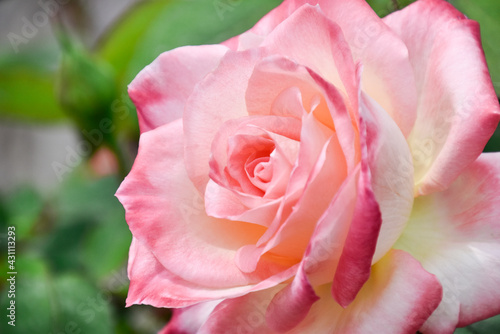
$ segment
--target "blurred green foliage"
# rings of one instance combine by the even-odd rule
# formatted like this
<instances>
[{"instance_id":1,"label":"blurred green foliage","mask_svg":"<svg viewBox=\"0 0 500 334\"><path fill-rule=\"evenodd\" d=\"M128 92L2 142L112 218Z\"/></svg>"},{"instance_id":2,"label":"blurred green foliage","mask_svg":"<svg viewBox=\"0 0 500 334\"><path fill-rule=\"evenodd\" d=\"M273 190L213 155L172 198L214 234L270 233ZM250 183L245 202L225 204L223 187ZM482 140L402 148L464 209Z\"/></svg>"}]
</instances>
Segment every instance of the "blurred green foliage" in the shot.
<instances>
[{"instance_id":1,"label":"blurred green foliage","mask_svg":"<svg viewBox=\"0 0 500 334\"><path fill-rule=\"evenodd\" d=\"M9 60L0 62L0 116L32 122L37 121L52 121L61 120L65 118L61 108L58 103L54 93L53 81L56 75L47 70L39 68L30 63L17 63L13 62ZM31 87L27 93L26 87Z\"/></svg>"},{"instance_id":2,"label":"blurred green foliage","mask_svg":"<svg viewBox=\"0 0 500 334\"><path fill-rule=\"evenodd\" d=\"M5 250L7 226L16 226L16 268L19 273L16 283L16 328L9 327L5 321L0 322L0 333L152 333L160 329L169 318L170 311L141 306L124 307L128 283L126 275L127 252L132 238L124 218L123 209L113 195L122 179L119 175L97 178L89 172L89 165L84 163L67 177L53 194L42 196L29 185L0 196L0 246ZM128 10L100 39L95 47L64 53L62 70L56 71L42 49L19 55L0 54L0 118L29 122L45 122L68 121L68 114L80 130L94 129L102 118L109 118L116 126L113 136L115 141L109 144L124 168L130 168L126 156L131 155L128 148L137 142L138 130L135 110L126 93L126 87L138 72L163 52L179 46L218 43L246 30L271 9L279 4L279 0L230 1L226 0L155 0L142 2ZM480 22L486 56L497 91L500 92L500 44L496 41L500 31L500 2L496 0L452 0L451 2L471 18ZM500 317L494 317L459 330L455 333L500 333ZM86 118L79 119L81 114L96 109L91 105L80 111L89 93L79 97L66 92L77 87L77 95L88 88L95 99L102 110L89 125ZM378 15L384 16L413 1L368 0ZM0 308L5 310L8 302L6 286L7 261L4 252L0 252ZM496 132L485 150L500 151L500 132ZM55 87L59 81L59 97Z\"/></svg>"}]
</instances>

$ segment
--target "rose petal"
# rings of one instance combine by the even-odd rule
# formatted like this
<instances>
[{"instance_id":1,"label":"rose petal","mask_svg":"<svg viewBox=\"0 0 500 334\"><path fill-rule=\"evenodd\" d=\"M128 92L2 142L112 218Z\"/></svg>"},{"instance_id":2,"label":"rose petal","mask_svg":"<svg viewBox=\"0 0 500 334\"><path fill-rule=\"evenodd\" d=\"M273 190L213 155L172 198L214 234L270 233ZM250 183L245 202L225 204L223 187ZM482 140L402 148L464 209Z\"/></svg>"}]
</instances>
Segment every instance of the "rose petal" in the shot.
<instances>
[{"instance_id":1,"label":"rose petal","mask_svg":"<svg viewBox=\"0 0 500 334\"><path fill-rule=\"evenodd\" d=\"M333 1L325 0L318 2L328 18L340 26L351 51L355 62L359 61L363 64L362 89L378 103L396 122L405 136L409 134L415 121L417 96L414 89L415 81L409 59L407 48L397 35L388 28L369 6L366 1L358 0L349 1L337 0Z\"/></svg>"},{"instance_id":2,"label":"rose petal","mask_svg":"<svg viewBox=\"0 0 500 334\"><path fill-rule=\"evenodd\" d=\"M173 310L173 315L168 324L157 334L196 334L200 328L208 318L214 309L221 301L212 301L210 302L200 303L186 308Z\"/></svg>"},{"instance_id":3,"label":"rose petal","mask_svg":"<svg viewBox=\"0 0 500 334\"><path fill-rule=\"evenodd\" d=\"M297 266L287 269L256 284L216 289L205 287L195 282L189 282L172 273L161 264L153 253L143 244L138 240L133 238L129 255L128 275L130 279L130 285L127 300L127 306L134 304L148 304L157 307L187 307L201 302L203 303L226 298L234 298L251 292L269 288L293 277L297 269Z\"/></svg>"},{"instance_id":4,"label":"rose petal","mask_svg":"<svg viewBox=\"0 0 500 334\"><path fill-rule=\"evenodd\" d=\"M249 114L262 115L276 114L302 118L302 114L298 116L299 108L290 105L292 101L296 103L301 102L305 112L312 112L319 122L331 130L342 133L339 139L350 170L360 161L356 151L357 120L353 120L342 94L336 88L310 69L281 56L272 56L265 58L256 64L255 69L249 81L246 98ZM286 103L282 98L288 98L290 102ZM296 95L300 91L300 99Z\"/></svg>"},{"instance_id":5,"label":"rose petal","mask_svg":"<svg viewBox=\"0 0 500 334\"><path fill-rule=\"evenodd\" d=\"M354 104L350 106L354 112L357 108L357 83L355 73L355 67L349 47L339 26L325 17L320 7L316 6L305 5L299 8L269 34L261 45L274 54L285 55L290 59L314 71L349 97L348 103L353 102Z\"/></svg>"},{"instance_id":6,"label":"rose petal","mask_svg":"<svg viewBox=\"0 0 500 334\"><path fill-rule=\"evenodd\" d=\"M361 149L362 153L361 168L354 212L348 233L334 278L333 295L342 306L347 306L354 298L369 276L371 264L377 262L394 244L404 229L412 208L413 200L413 172L410 161L410 153L404 137L395 123L379 106L371 101L365 94L361 94L360 106L361 126Z\"/></svg>"},{"instance_id":7,"label":"rose petal","mask_svg":"<svg viewBox=\"0 0 500 334\"><path fill-rule=\"evenodd\" d=\"M361 167L355 199L356 202L350 223L349 231L346 237L343 249L336 270L332 287L332 293L336 300L341 306L346 307L352 302L359 291L368 279L370 275L371 265L382 222L382 218L378 204L373 193L371 175L368 164L364 158L361 163Z\"/></svg>"},{"instance_id":8,"label":"rose petal","mask_svg":"<svg viewBox=\"0 0 500 334\"><path fill-rule=\"evenodd\" d=\"M202 46L189 46L178 48L162 54L151 64L145 67L129 85L128 92L137 109L141 133L149 131L182 117L184 110L184 106L195 85L211 71L216 68L220 60L227 51L226 47L218 45L204 45Z\"/></svg>"},{"instance_id":9,"label":"rose petal","mask_svg":"<svg viewBox=\"0 0 500 334\"><path fill-rule=\"evenodd\" d=\"M275 334L276 332L272 330L267 326L266 319L266 315L267 309L272 299L276 293L286 286L280 285L273 288L245 295L237 298L224 300L217 306L208 319L200 329L197 334L214 334L218 333L231 334Z\"/></svg>"},{"instance_id":10,"label":"rose petal","mask_svg":"<svg viewBox=\"0 0 500 334\"><path fill-rule=\"evenodd\" d=\"M195 87L186 104L183 118L185 135L185 163L189 177L197 189L203 193L209 180L209 163L212 141L223 124L229 120L248 116L245 103L245 96L247 84L256 62L261 57L260 50L251 50L237 53L229 51L222 59L218 68L211 73Z\"/></svg>"},{"instance_id":11,"label":"rose petal","mask_svg":"<svg viewBox=\"0 0 500 334\"><path fill-rule=\"evenodd\" d=\"M207 213L211 216L254 223L265 226L269 226L275 217L279 203L278 199L284 194L284 190L277 187L286 188L291 164L295 162L299 145L300 128L301 122L295 118L271 116L251 116L236 120L231 120L224 123L215 137L212 146L212 156L210 160L210 173L211 179L206 187L205 197ZM268 191L262 196L255 196L239 189L238 184L233 184L228 178L226 165L228 165L228 142L238 134L243 135L253 135L257 138L261 136L273 142L275 147L275 154L279 156L281 161L274 161L278 164L274 168L285 165L286 168L281 168L270 183ZM240 176L246 178L250 182L249 176L245 174ZM240 166L243 174L245 168ZM245 160L240 163L245 165Z\"/></svg>"},{"instance_id":12,"label":"rose petal","mask_svg":"<svg viewBox=\"0 0 500 334\"><path fill-rule=\"evenodd\" d=\"M379 333L415 333L439 304L442 294L441 286L435 277L424 270L418 262L407 253L393 249L382 260L375 264L370 278L354 302L344 309L334 301L330 294L331 285L325 285L315 288L316 293L321 298L313 304L306 317L294 328L286 332L290 334L317 333L347 333L352 334ZM216 333L237 333L258 334L277 333L266 324L266 313L272 311L271 302L283 287L279 286L272 289L256 292L237 298L224 301L218 305L208 320L200 330L199 334ZM292 318L297 314L291 313L286 321L294 322ZM304 294L308 295L306 287Z\"/></svg>"},{"instance_id":13,"label":"rose petal","mask_svg":"<svg viewBox=\"0 0 500 334\"><path fill-rule=\"evenodd\" d=\"M312 232L317 221L330 202L336 190L340 185L346 172L345 163L338 141L327 128L317 121L312 112L304 115L300 149L298 161L292 173L286 195L282 202L275 219L260 239L256 245L248 245L238 250L237 261L240 270L252 272L263 254L276 247L272 253L291 259L300 259L308 243L308 237ZM318 178L318 173L324 177Z\"/></svg>"},{"instance_id":14,"label":"rose petal","mask_svg":"<svg viewBox=\"0 0 500 334\"><path fill-rule=\"evenodd\" d=\"M415 121L417 96L414 89L415 83L406 45L386 26L365 1L357 0L352 1L332 0L314 1L286 1L256 24L250 33L268 37L262 44L276 45L276 49L279 54L285 54L301 63L306 64L329 81L340 87L338 78L344 84L351 102L356 102L355 69L347 59L353 57L355 61L360 60L365 68L363 76L363 89L379 103L392 117L400 127L405 135L409 134ZM327 37L324 31L333 32L336 25L341 26L343 37ZM335 58L335 62L323 63L324 59L329 59L332 54ZM324 19L318 12L315 16L313 11L322 12L330 21ZM334 75L338 71L330 69L335 63L340 75ZM311 45L315 45L315 53L310 52ZM318 3L320 8L311 8ZM308 33L317 29L319 33ZM346 52L353 55L347 57ZM344 38L348 45L343 42Z\"/></svg>"},{"instance_id":15,"label":"rose petal","mask_svg":"<svg viewBox=\"0 0 500 334\"><path fill-rule=\"evenodd\" d=\"M460 174L463 169L477 158L495 129L500 117L500 110L497 98L491 82L481 45L479 27L477 23L468 19L445 1L437 0L417 1L403 10L394 13L385 18L384 22L399 34L408 47L415 76L419 98L417 119L409 140L412 150L418 194L422 195L445 189Z\"/></svg>"},{"instance_id":16,"label":"rose petal","mask_svg":"<svg viewBox=\"0 0 500 334\"><path fill-rule=\"evenodd\" d=\"M263 232L263 228L257 225L211 218L207 216L204 210L203 199L191 183L186 172L183 159L183 142L182 121L179 120L142 134L138 156L131 172L119 188L117 195L126 210L126 217L133 235L151 250L162 265L173 274L186 281L210 288L226 288L259 282L288 267L273 264L265 259L261 262L264 266L252 275L244 274L235 266L234 259L237 249L246 244L255 244Z\"/></svg>"},{"instance_id":17,"label":"rose petal","mask_svg":"<svg viewBox=\"0 0 500 334\"><path fill-rule=\"evenodd\" d=\"M408 254L400 251L392 250L374 265L369 279L353 302L345 309L338 305L330 296L331 285L325 285L316 289L316 293L322 298L312 306L307 317L298 326L287 333L350 333L354 334L377 333L415 333L438 305L442 294L441 286L435 277L424 270L418 262Z\"/></svg>"},{"instance_id":18,"label":"rose petal","mask_svg":"<svg viewBox=\"0 0 500 334\"><path fill-rule=\"evenodd\" d=\"M464 171L462 175L445 191L416 198L413 212L407 227L395 247L409 252L422 263L425 269L437 276L444 288L444 295L442 303L423 328L426 333L452 333L456 326L464 326L500 313L500 249L500 196L500 153L484 154Z\"/></svg>"},{"instance_id":19,"label":"rose petal","mask_svg":"<svg viewBox=\"0 0 500 334\"><path fill-rule=\"evenodd\" d=\"M379 260L392 246L403 232L411 212L414 198L413 193L413 168L411 162L411 154L407 143L402 133L394 121L375 103L365 94L361 94L361 105L360 112L362 120L366 125L366 134L361 134L362 149L366 149L367 154L366 158L371 174L371 186L382 215L382 223L375 253L373 257L373 263Z\"/></svg>"},{"instance_id":20,"label":"rose petal","mask_svg":"<svg viewBox=\"0 0 500 334\"><path fill-rule=\"evenodd\" d=\"M219 185L210 179L206 189L205 200L206 210L207 214L214 217L246 222L261 225L266 227L270 225L276 216L282 198L271 201L263 201L250 205L250 199L244 198L243 194L235 192Z\"/></svg>"},{"instance_id":21,"label":"rose petal","mask_svg":"<svg viewBox=\"0 0 500 334\"><path fill-rule=\"evenodd\" d=\"M267 325L274 330L278 332L285 332L292 329L300 323L307 315L313 304L319 299L309 281L301 264L293 281L275 295L272 300L267 309L266 316Z\"/></svg>"}]
</instances>

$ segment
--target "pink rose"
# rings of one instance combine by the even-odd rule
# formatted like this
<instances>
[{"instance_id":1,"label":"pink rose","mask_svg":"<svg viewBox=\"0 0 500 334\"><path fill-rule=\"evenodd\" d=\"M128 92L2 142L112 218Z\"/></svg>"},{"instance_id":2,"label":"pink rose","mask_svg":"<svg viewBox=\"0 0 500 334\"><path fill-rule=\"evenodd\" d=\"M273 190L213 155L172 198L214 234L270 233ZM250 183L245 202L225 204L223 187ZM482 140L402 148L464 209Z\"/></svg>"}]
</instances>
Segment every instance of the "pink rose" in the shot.
<instances>
[{"instance_id":1,"label":"pink rose","mask_svg":"<svg viewBox=\"0 0 500 334\"><path fill-rule=\"evenodd\" d=\"M478 26L443 0L421 0L381 20L362 0L288 0L266 16L249 31L220 45L182 47L163 54L134 79L128 90L138 110L141 132L139 153L131 172L117 192L133 235L129 263L130 286L127 305L144 303L159 307L179 308L163 333L413 333L452 333L454 329L500 313L500 154L480 154L500 119L500 109L491 83L481 47Z\"/></svg>"}]
</instances>

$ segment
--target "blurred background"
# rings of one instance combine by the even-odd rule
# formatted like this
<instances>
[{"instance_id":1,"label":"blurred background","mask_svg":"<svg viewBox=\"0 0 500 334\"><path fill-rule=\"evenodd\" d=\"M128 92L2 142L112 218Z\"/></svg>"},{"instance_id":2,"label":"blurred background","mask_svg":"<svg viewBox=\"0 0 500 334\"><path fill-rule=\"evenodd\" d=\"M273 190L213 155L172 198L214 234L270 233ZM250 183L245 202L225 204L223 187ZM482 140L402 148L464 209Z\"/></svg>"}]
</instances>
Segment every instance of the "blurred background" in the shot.
<instances>
[{"instance_id":1,"label":"blurred background","mask_svg":"<svg viewBox=\"0 0 500 334\"><path fill-rule=\"evenodd\" d=\"M113 195L130 168L136 153L139 134L135 109L126 92L126 87L139 71L163 52L179 46L218 43L246 30L271 9L279 4L281 0L49 0L0 0L0 287L0 333L154 333L163 327L170 317L170 310L140 305L124 308L128 285L126 266L131 236L124 218L124 210ZM481 24L483 43L494 84L500 94L500 0L452 0L453 4L468 16ZM8 273L12 264L16 273L16 327L8 326ZM500 317L495 317L460 330L455 333L500 333ZM373 0L369 2L381 17L412 1ZM8 226L16 227L16 263L9 263L7 256ZM497 131L484 150L500 152L500 131Z\"/></svg>"}]
</instances>

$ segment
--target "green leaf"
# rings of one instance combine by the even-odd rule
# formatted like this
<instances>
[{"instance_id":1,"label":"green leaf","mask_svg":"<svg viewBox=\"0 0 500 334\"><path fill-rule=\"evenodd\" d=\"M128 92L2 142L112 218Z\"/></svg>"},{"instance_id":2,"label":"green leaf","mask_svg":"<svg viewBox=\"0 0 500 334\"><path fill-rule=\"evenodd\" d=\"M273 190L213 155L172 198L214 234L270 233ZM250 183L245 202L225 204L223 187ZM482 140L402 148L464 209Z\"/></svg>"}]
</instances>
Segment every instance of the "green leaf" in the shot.
<instances>
[{"instance_id":1,"label":"green leaf","mask_svg":"<svg viewBox=\"0 0 500 334\"><path fill-rule=\"evenodd\" d=\"M115 176L98 179L91 179L80 170L76 170L63 184L54 201L54 213L57 217L56 226L45 249L47 256L57 271L77 270L82 268L95 279L102 280L112 271L125 264L131 239L127 224L124 218L124 210L114 195L120 183Z\"/></svg>"},{"instance_id":2,"label":"green leaf","mask_svg":"<svg viewBox=\"0 0 500 334\"><path fill-rule=\"evenodd\" d=\"M499 152L500 150L500 126L498 126L496 130L488 142L484 150L484 152Z\"/></svg>"},{"instance_id":3,"label":"green leaf","mask_svg":"<svg viewBox=\"0 0 500 334\"><path fill-rule=\"evenodd\" d=\"M56 212L63 222L69 222L74 221L79 219L97 221L107 214L112 209L121 209L121 206L114 195L119 185L118 179L114 176L97 179L91 179L80 170L76 170L72 175L65 180L55 200Z\"/></svg>"},{"instance_id":4,"label":"green leaf","mask_svg":"<svg viewBox=\"0 0 500 334\"><path fill-rule=\"evenodd\" d=\"M120 207L119 210L113 210L100 221L97 227L90 234L86 239L84 245L84 253L83 260L87 270L94 277L99 280L106 278L109 274L117 270L126 263L129 248L132 238L126 222L124 218L124 210Z\"/></svg>"},{"instance_id":5,"label":"green leaf","mask_svg":"<svg viewBox=\"0 0 500 334\"><path fill-rule=\"evenodd\" d=\"M452 4L471 19L478 21L480 25L482 41L488 65L495 87L498 96L500 96L500 43L498 43L498 37L500 34L500 1L496 0L451 0Z\"/></svg>"},{"instance_id":6,"label":"green leaf","mask_svg":"<svg viewBox=\"0 0 500 334\"><path fill-rule=\"evenodd\" d=\"M5 333L98 333L103 334L112 333L113 324L111 318L111 309L109 303L111 297L107 291L100 291L80 277L73 274L51 277L48 270L48 266L37 256L20 255L17 259L16 265L18 273L16 277L15 292L15 298L16 318L15 327L10 326L4 318L0 323L0 332ZM0 306L5 311L13 298L8 298L8 288L2 292Z\"/></svg>"},{"instance_id":7,"label":"green leaf","mask_svg":"<svg viewBox=\"0 0 500 334\"><path fill-rule=\"evenodd\" d=\"M100 44L99 55L116 69L118 73L123 74L133 56L138 43L143 37L149 27L151 22L155 20L165 6L171 2L170 0L159 0L157 1L145 1L138 4L129 9L127 13L121 19L104 37Z\"/></svg>"},{"instance_id":8,"label":"green leaf","mask_svg":"<svg viewBox=\"0 0 500 334\"><path fill-rule=\"evenodd\" d=\"M417 0L396 0L398 1L392 0L367 0L368 3L372 8L380 17L384 17L388 15L396 10L401 9L416 1Z\"/></svg>"},{"instance_id":9,"label":"green leaf","mask_svg":"<svg viewBox=\"0 0 500 334\"><path fill-rule=\"evenodd\" d=\"M58 221L59 227L54 230L47 239L44 252L46 257L50 260L51 265L54 271L58 273L61 272L80 269L82 265L82 249L84 240L93 226L93 223L87 219L80 218L76 220L65 222Z\"/></svg>"},{"instance_id":10,"label":"green leaf","mask_svg":"<svg viewBox=\"0 0 500 334\"><path fill-rule=\"evenodd\" d=\"M389 14L395 10L396 10L394 2L390 0L367 0L368 3L377 14L378 16L383 17Z\"/></svg>"},{"instance_id":11,"label":"green leaf","mask_svg":"<svg viewBox=\"0 0 500 334\"><path fill-rule=\"evenodd\" d=\"M54 282L54 289L58 306L57 321L54 332L57 333L97 333L102 334L113 333L113 326L110 303L111 295L105 291L100 291L77 275L64 275L57 278Z\"/></svg>"},{"instance_id":12,"label":"green leaf","mask_svg":"<svg viewBox=\"0 0 500 334\"><path fill-rule=\"evenodd\" d=\"M497 316L478 322L467 327L471 332L472 333L483 334L487 334L500 333L500 315L497 315Z\"/></svg>"},{"instance_id":13,"label":"green leaf","mask_svg":"<svg viewBox=\"0 0 500 334\"><path fill-rule=\"evenodd\" d=\"M54 74L38 68L20 64L13 66L7 62L0 65L0 118L6 118L24 121L29 121L33 122L38 121L52 121L61 120L66 118L58 104L53 87L54 78Z\"/></svg>"},{"instance_id":14,"label":"green leaf","mask_svg":"<svg viewBox=\"0 0 500 334\"><path fill-rule=\"evenodd\" d=\"M43 207L43 201L40 195L33 188L20 188L6 199L5 207L7 208L8 221L10 226L15 226L16 230L16 236L18 240L21 239L27 238L33 229L38 220Z\"/></svg>"}]
</instances>

